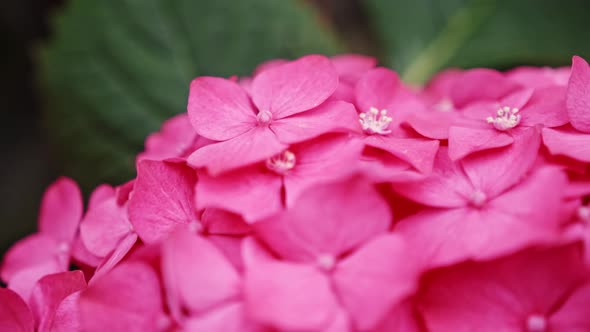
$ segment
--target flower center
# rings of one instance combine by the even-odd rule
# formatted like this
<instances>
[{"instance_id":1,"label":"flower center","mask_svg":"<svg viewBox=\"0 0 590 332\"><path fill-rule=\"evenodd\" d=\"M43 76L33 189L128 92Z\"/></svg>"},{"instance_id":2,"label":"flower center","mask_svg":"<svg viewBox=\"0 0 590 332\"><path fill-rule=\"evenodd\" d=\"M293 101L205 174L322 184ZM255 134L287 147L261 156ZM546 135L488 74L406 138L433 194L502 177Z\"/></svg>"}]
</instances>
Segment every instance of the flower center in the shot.
<instances>
[{"instance_id":1,"label":"flower center","mask_svg":"<svg viewBox=\"0 0 590 332\"><path fill-rule=\"evenodd\" d=\"M204 231L202 224L195 220L193 220L188 224L188 228L190 232L195 233L200 233Z\"/></svg>"},{"instance_id":2,"label":"flower center","mask_svg":"<svg viewBox=\"0 0 590 332\"><path fill-rule=\"evenodd\" d=\"M529 316L526 323L527 331L528 332L542 332L546 331L547 327L547 322L545 317L541 315L535 314Z\"/></svg>"},{"instance_id":3,"label":"flower center","mask_svg":"<svg viewBox=\"0 0 590 332\"><path fill-rule=\"evenodd\" d=\"M451 99L447 98L444 98L436 104L436 108L438 111L445 112L449 112L453 110L454 109L454 105Z\"/></svg>"},{"instance_id":4,"label":"flower center","mask_svg":"<svg viewBox=\"0 0 590 332\"><path fill-rule=\"evenodd\" d=\"M317 264L322 270L326 271L330 271L335 267L336 261L334 256L330 254L322 254L317 257Z\"/></svg>"},{"instance_id":5,"label":"flower center","mask_svg":"<svg viewBox=\"0 0 590 332\"><path fill-rule=\"evenodd\" d=\"M583 206L578 208L578 215L579 219L586 222L590 222L590 206Z\"/></svg>"},{"instance_id":6,"label":"flower center","mask_svg":"<svg viewBox=\"0 0 590 332\"><path fill-rule=\"evenodd\" d=\"M259 113L257 115L257 120L260 125L268 125L272 120L272 114L268 111L259 111Z\"/></svg>"},{"instance_id":7,"label":"flower center","mask_svg":"<svg viewBox=\"0 0 590 332\"><path fill-rule=\"evenodd\" d=\"M392 117L387 116L387 110L383 110L379 111L376 107L371 107L369 111L364 113L359 114L359 121L363 130L370 134L377 134L386 135L392 132L387 128L392 121Z\"/></svg>"},{"instance_id":8,"label":"flower center","mask_svg":"<svg viewBox=\"0 0 590 332\"><path fill-rule=\"evenodd\" d=\"M490 116L486 119L487 123L492 124L497 130L504 131L511 129L515 127L519 124L521 119L521 115L517 114L520 110L517 108L511 108L506 106L500 109L496 112L497 116L495 118Z\"/></svg>"},{"instance_id":9,"label":"flower center","mask_svg":"<svg viewBox=\"0 0 590 332\"><path fill-rule=\"evenodd\" d=\"M284 174L290 170L293 169L296 163L296 158L294 153L286 149L285 151L266 160L266 167L271 170L279 174Z\"/></svg>"},{"instance_id":10,"label":"flower center","mask_svg":"<svg viewBox=\"0 0 590 332\"><path fill-rule=\"evenodd\" d=\"M470 201L472 205L476 207L480 207L483 206L487 199L487 195L483 192L480 190L475 190L472 194L470 198Z\"/></svg>"}]
</instances>

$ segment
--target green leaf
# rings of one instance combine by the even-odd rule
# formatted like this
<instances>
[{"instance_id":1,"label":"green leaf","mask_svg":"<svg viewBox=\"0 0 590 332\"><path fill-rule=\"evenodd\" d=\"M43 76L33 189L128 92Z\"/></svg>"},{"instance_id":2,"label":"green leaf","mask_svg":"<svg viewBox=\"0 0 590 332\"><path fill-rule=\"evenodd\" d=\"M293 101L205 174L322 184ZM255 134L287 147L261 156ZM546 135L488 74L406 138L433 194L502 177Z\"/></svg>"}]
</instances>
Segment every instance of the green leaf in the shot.
<instances>
[{"instance_id":1,"label":"green leaf","mask_svg":"<svg viewBox=\"0 0 590 332\"><path fill-rule=\"evenodd\" d=\"M119 183L133 176L135 154L142 150L145 137L151 132L156 131L164 120L185 110L190 80L199 75L229 76L249 74L260 62L274 58L292 58L311 53L333 54L340 48L331 34L317 21L312 10L300 1L278 0L102 0L98 1L72 0L64 13L57 17L54 28L55 39L41 53L44 86L47 99L46 121L55 155L63 162L63 171L81 182L87 188L101 182Z\"/></svg>"},{"instance_id":2,"label":"green leaf","mask_svg":"<svg viewBox=\"0 0 590 332\"><path fill-rule=\"evenodd\" d=\"M374 28L382 44L384 63L400 71L405 80L416 83L424 82L436 72L447 67L483 67L508 68L518 65L568 65L573 54L590 56L590 29L587 28L590 10L590 2L583 0L449 0L442 1L430 0L366 0L365 2Z\"/></svg>"}]
</instances>

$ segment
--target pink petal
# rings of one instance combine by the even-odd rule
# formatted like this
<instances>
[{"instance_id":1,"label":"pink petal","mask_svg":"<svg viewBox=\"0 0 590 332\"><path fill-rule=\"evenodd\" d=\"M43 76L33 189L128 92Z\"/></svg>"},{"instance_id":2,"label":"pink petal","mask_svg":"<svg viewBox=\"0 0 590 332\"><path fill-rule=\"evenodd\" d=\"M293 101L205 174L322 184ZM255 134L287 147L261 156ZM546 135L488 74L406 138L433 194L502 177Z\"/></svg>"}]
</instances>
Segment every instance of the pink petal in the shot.
<instances>
[{"instance_id":1,"label":"pink petal","mask_svg":"<svg viewBox=\"0 0 590 332\"><path fill-rule=\"evenodd\" d=\"M570 119L571 125L578 130L586 133L590 133L590 66L585 60L575 55L572 60L572 70L567 90L567 99L566 101L568 114Z\"/></svg>"},{"instance_id":2,"label":"pink petal","mask_svg":"<svg viewBox=\"0 0 590 332\"><path fill-rule=\"evenodd\" d=\"M418 304L430 331L456 331L460 332L477 331L493 332L500 331L522 332L530 315L547 315L579 279L583 272L579 271L580 261L579 248L574 246L553 249L529 250L489 262L481 263L470 262L440 270L427 276L418 300Z\"/></svg>"},{"instance_id":3,"label":"pink petal","mask_svg":"<svg viewBox=\"0 0 590 332\"><path fill-rule=\"evenodd\" d=\"M274 119L279 119L317 107L329 97L336 89L338 85L338 75L330 60L324 56L316 55L309 55L288 63L265 70L254 78L252 85L252 99L260 111L270 112Z\"/></svg>"},{"instance_id":4,"label":"pink petal","mask_svg":"<svg viewBox=\"0 0 590 332\"><path fill-rule=\"evenodd\" d=\"M516 128L511 131L514 138L514 143L506 147L499 149L487 151L483 151L469 156L462 160L462 164L465 172L477 190L484 192L489 197L495 197L510 187L519 182L526 173L534 166L540 145L541 136L539 128L534 127L530 128Z\"/></svg>"},{"instance_id":5,"label":"pink petal","mask_svg":"<svg viewBox=\"0 0 590 332\"><path fill-rule=\"evenodd\" d=\"M518 89L520 85L507 79L503 74L497 71L489 69L472 69L462 73L461 77L457 79L451 90L451 99L457 107L461 108L474 101L489 100L497 100Z\"/></svg>"},{"instance_id":6,"label":"pink petal","mask_svg":"<svg viewBox=\"0 0 590 332\"><path fill-rule=\"evenodd\" d=\"M140 332L159 332L158 323L161 319L163 314L163 306L159 281L156 273L152 268L145 264L137 262L131 262L120 265L108 274L103 276L90 285L81 295L79 300L81 321L84 331L93 332L113 331Z\"/></svg>"},{"instance_id":7,"label":"pink petal","mask_svg":"<svg viewBox=\"0 0 590 332\"><path fill-rule=\"evenodd\" d=\"M590 162L590 134L585 134L569 129L556 130L547 128L543 128L542 132L543 142L544 144L552 155L561 155L585 162Z\"/></svg>"},{"instance_id":8,"label":"pink petal","mask_svg":"<svg viewBox=\"0 0 590 332\"><path fill-rule=\"evenodd\" d=\"M50 236L43 234L33 234L19 241L11 247L4 257L2 267L1 279L9 283L18 274L23 271L30 270L36 271L37 279L47 274L65 271L67 269L69 262L60 259L61 255L59 244Z\"/></svg>"},{"instance_id":9,"label":"pink petal","mask_svg":"<svg viewBox=\"0 0 590 332\"><path fill-rule=\"evenodd\" d=\"M402 87L402 84L397 74L386 68L380 67L368 71L358 82L356 86L356 104L360 112L367 112L372 106L380 110L387 109L392 103L396 95Z\"/></svg>"},{"instance_id":10,"label":"pink petal","mask_svg":"<svg viewBox=\"0 0 590 332\"><path fill-rule=\"evenodd\" d=\"M336 136L324 136L295 146L290 149L296 156L296 164L294 168L283 176L287 206L292 206L303 191L311 186L322 183L331 182L348 177L358 171L357 165L364 145L358 140L349 138L343 135Z\"/></svg>"},{"instance_id":11,"label":"pink petal","mask_svg":"<svg viewBox=\"0 0 590 332\"><path fill-rule=\"evenodd\" d=\"M492 127L488 128L472 128L460 126L454 126L449 128L449 157L455 161L463 158L472 153L489 149L507 146L513 143L514 139L509 135L503 132L499 131Z\"/></svg>"},{"instance_id":12,"label":"pink petal","mask_svg":"<svg viewBox=\"0 0 590 332\"><path fill-rule=\"evenodd\" d=\"M246 92L237 84L229 80L213 77L199 77L191 82L188 104L188 114L191 123L198 134L212 140L221 141L227 140L238 136L246 132L256 126L256 119L255 112Z\"/></svg>"},{"instance_id":13,"label":"pink petal","mask_svg":"<svg viewBox=\"0 0 590 332\"><path fill-rule=\"evenodd\" d=\"M558 332L582 332L590 330L590 315L588 315L588 309L590 306L590 282L587 282L583 285L575 289L566 301L552 316L550 322L553 331Z\"/></svg>"},{"instance_id":14,"label":"pink petal","mask_svg":"<svg viewBox=\"0 0 590 332\"><path fill-rule=\"evenodd\" d=\"M79 233L72 246L71 255L73 260L75 264L82 265L82 270L84 265L93 268L99 265L102 259L101 257L95 255L88 250L81 239Z\"/></svg>"},{"instance_id":15,"label":"pink petal","mask_svg":"<svg viewBox=\"0 0 590 332\"><path fill-rule=\"evenodd\" d=\"M186 232L178 231L165 241L162 248L162 272L172 312L179 314L183 308L195 313L213 308L228 300L239 296L240 279L235 269L218 249L202 237Z\"/></svg>"},{"instance_id":16,"label":"pink petal","mask_svg":"<svg viewBox=\"0 0 590 332\"><path fill-rule=\"evenodd\" d=\"M196 175L192 169L183 165L165 162L144 160L138 164L138 174L133 195L130 199L128 207L129 218L135 230L142 240L147 243L157 242L171 232L176 226L196 222L194 202L194 188L196 180Z\"/></svg>"},{"instance_id":17,"label":"pink petal","mask_svg":"<svg viewBox=\"0 0 590 332\"><path fill-rule=\"evenodd\" d=\"M35 328L34 319L32 314L26 303L16 293L9 289L0 288L0 330L14 332L34 332Z\"/></svg>"},{"instance_id":18,"label":"pink petal","mask_svg":"<svg viewBox=\"0 0 590 332\"><path fill-rule=\"evenodd\" d=\"M250 226L238 215L221 209L213 208L206 208L201 216L201 222L206 229L208 234L229 235L244 235L250 233Z\"/></svg>"},{"instance_id":19,"label":"pink petal","mask_svg":"<svg viewBox=\"0 0 590 332\"><path fill-rule=\"evenodd\" d=\"M407 300L402 303L394 307L377 329L374 329L373 332L389 332L393 331L416 332L425 332L425 329L418 313L413 304L410 300Z\"/></svg>"},{"instance_id":20,"label":"pink petal","mask_svg":"<svg viewBox=\"0 0 590 332\"><path fill-rule=\"evenodd\" d=\"M393 305L398 304L417 287L419 268L415 264L415 260L411 258L412 251L401 238L393 234L380 236L359 249L340 263L337 267L333 275L334 286L338 293L341 301L359 330L366 330L373 327L384 318Z\"/></svg>"},{"instance_id":21,"label":"pink petal","mask_svg":"<svg viewBox=\"0 0 590 332\"><path fill-rule=\"evenodd\" d=\"M104 257L114 250L118 243L126 236L134 230L127 216L127 207L122 207L117 204L114 194L110 199L106 200L101 204L97 204L88 210L83 220L80 225L80 234L86 248L95 255L100 257Z\"/></svg>"},{"instance_id":22,"label":"pink petal","mask_svg":"<svg viewBox=\"0 0 590 332\"><path fill-rule=\"evenodd\" d=\"M114 268L131 250L136 243L138 239L138 235L135 233L130 233L120 241L111 253L104 258L97 267L93 276L93 280L98 277L108 272Z\"/></svg>"},{"instance_id":23,"label":"pink petal","mask_svg":"<svg viewBox=\"0 0 590 332\"><path fill-rule=\"evenodd\" d=\"M492 209L480 209L468 207L444 210L426 210L402 220L396 226L396 230L410 243L417 248L421 248L424 256L429 257L433 266L447 265L469 259L484 259L492 257L497 257L534 244L540 244L554 241L558 238L553 230L545 230L533 221L528 222L520 217Z\"/></svg>"},{"instance_id":24,"label":"pink petal","mask_svg":"<svg viewBox=\"0 0 590 332\"><path fill-rule=\"evenodd\" d=\"M427 174L431 172L436 154L439 148L439 141L419 138L398 138L390 136L372 135L365 138L365 144L369 146L381 149L386 151L398 158L408 163L420 172Z\"/></svg>"},{"instance_id":25,"label":"pink petal","mask_svg":"<svg viewBox=\"0 0 590 332\"><path fill-rule=\"evenodd\" d=\"M273 132L267 128L257 127L242 135L236 137L227 141L208 145L197 150L187 158L187 162L194 168L205 167L209 173L213 176L267 159L283 151L287 146L279 142L277 138Z\"/></svg>"},{"instance_id":26,"label":"pink petal","mask_svg":"<svg viewBox=\"0 0 590 332\"><path fill-rule=\"evenodd\" d=\"M246 222L253 222L269 216L281 210L282 209L281 190L282 184L281 177L263 169L259 169L263 166L258 165L246 168L230 172L218 177L213 177L206 174L201 174L196 187L197 197L197 206L199 209L208 208L218 208L233 212L242 216Z\"/></svg>"},{"instance_id":27,"label":"pink petal","mask_svg":"<svg viewBox=\"0 0 590 332\"><path fill-rule=\"evenodd\" d=\"M474 190L466 175L459 164L450 160L448 154L448 148L441 147L436 156L433 170L430 176L425 179L411 182L393 184L393 190L410 199L428 206L437 207L458 207L466 205L470 196Z\"/></svg>"},{"instance_id":28,"label":"pink petal","mask_svg":"<svg viewBox=\"0 0 590 332\"><path fill-rule=\"evenodd\" d=\"M40 210L39 221L39 231L52 237L58 241L72 242L78 229L78 225L81 219L83 207L82 196L79 188L75 182L68 178L62 177L48 187L43 197Z\"/></svg>"},{"instance_id":29,"label":"pink petal","mask_svg":"<svg viewBox=\"0 0 590 332\"><path fill-rule=\"evenodd\" d=\"M556 127L564 125L569 122L568 116L565 104L566 90L564 87L547 87L545 88L537 89L531 97L526 106L522 109L520 125L527 126L533 126L538 124L542 124L546 127Z\"/></svg>"},{"instance_id":30,"label":"pink petal","mask_svg":"<svg viewBox=\"0 0 590 332\"><path fill-rule=\"evenodd\" d=\"M342 101L336 101L323 104L317 108L304 113L298 114L274 121L271 123L270 127L280 142L286 144L291 144L307 140L321 135L326 133L341 132L353 132L359 130L358 115L353 105Z\"/></svg>"},{"instance_id":31,"label":"pink petal","mask_svg":"<svg viewBox=\"0 0 590 332\"><path fill-rule=\"evenodd\" d=\"M255 261L247 266L245 280L245 299L246 311L249 317L262 324L266 324L282 330L321 330L330 323L335 316L338 306L337 301L332 292L328 277L313 266L284 263L277 261Z\"/></svg>"},{"instance_id":32,"label":"pink petal","mask_svg":"<svg viewBox=\"0 0 590 332\"><path fill-rule=\"evenodd\" d=\"M368 71L376 66L377 60L373 57L354 54L343 54L332 57L331 60L340 78L340 82L355 83Z\"/></svg>"},{"instance_id":33,"label":"pink petal","mask_svg":"<svg viewBox=\"0 0 590 332\"><path fill-rule=\"evenodd\" d=\"M247 332L266 331L266 330L249 321L244 312L244 306L240 303L231 303L220 308L199 316L192 316L185 322L183 331L190 332L208 331L239 332Z\"/></svg>"},{"instance_id":34,"label":"pink petal","mask_svg":"<svg viewBox=\"0 0 590 332\"><path fill-rule=\"evenodd\" d=\"M160 131L150 135L146 140L145 145L145 151L139 154L137 158L138 163L142 159L157 160L164 160L176 157L184 157L195 144L196 140L200 146L206 145L206 141L212 142L205 138L197 135L196 131L191 124L187 113L182 113L164 122Z\"/></svg>"},{"instance_id":35,"label":"pink petal","mask_svg":"<svg viewBox=\"0 0 590 332\"><path fill-rule=\"evenodd\" d=\"M88 210L115 196L116 194L115 188L107 184L102 184L95 188L91 194L88 205Z\"/></svg>"},{"instance_id":36,"label":"pink petal","mask_svg":"<svg viewBox=\"0 0 590 332\"><path fill-rule=\"evenodd\" d=\"M62 332L81 331L81 327L79 307L78 301L79 303L80 292L77 292L70 295L63 300L57 308L55 312L54 317L52 324L48 327L47 331L56 332Z\"/></svg>"},{"instance_id":37,"label":"pink petal","mask_svg":"<svg viewBox=\"0 0 590 332\"><path fill-rule=\"evenodd\" d=\"M506 75L509 79L531 88L542 88L552 86L566 86L570 75L570 67L553 68L547 67L533 67L521 66L507 72Z\"/></svg>"},{"instance_id":38,"label":"pink petal","mask_svg":"<svg viewBox=\"0 0 590 332\"><path fill-rule=\"evenodd\" d=\"M449 135L449 127L456 122L459 115L457 112L429 111L431 112L416 112L405 119L406 123L419 134L425 137L433 139L447 139Z\"/></svg>"},{"instance_id":39,"label":"pink petal","mask_svg":"<svg viewBox=\"0 0 590 332\"><path fill-rule=\"evenodd\" d=\"M372 185L363 179L359 178L331 184L318 185L304 192L292 208L286 211L282 212L254 225L255 232L276 252L285 258L300 261L314 261L320 255L330 254L336 257L352 249L375 236L383 232L389 227L392 217L388 205Z\"/></svg>"},{"instance_id":40,"label":"pink petal","mask_svg":"<svg viewBox=\"0 0 590 332\"><path fill-rule=\"evenodd\" d=\"M48 330L54 324L56 311L64 299L70 295L86 288L86 282L82 271L77 271L65 272L49 275L41 278L32 292L31 303L33 312L38 323L40 331Z\"/></svg>"}]
</instances>

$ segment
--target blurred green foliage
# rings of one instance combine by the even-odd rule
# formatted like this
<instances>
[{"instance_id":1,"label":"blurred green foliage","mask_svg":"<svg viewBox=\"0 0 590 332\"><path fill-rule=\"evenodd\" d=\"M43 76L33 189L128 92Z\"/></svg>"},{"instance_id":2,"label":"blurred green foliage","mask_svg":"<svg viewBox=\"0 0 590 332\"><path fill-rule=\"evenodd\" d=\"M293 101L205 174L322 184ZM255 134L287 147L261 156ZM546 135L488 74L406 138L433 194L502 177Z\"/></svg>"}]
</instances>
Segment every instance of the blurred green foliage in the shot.
<instances>
[{"instance_id":1,"label":"blurred green foliage","mask_svg":"<svg viewBox=\"0 0 590 332\"><path fill-rule=\"evenodd\" d=\"M189 81L197 75L248 75L260 62L274 58L292 58L311 53L333 54L351 49L378 53L383 64L400 71L408 82L422 83L437 71L450 66L469 67L480 66L506 68L517 65L566 65L573 54L590 55L590 29L585 28L590 20L590 3L586 0L361 0L242 0L100 0L71 0L61 14L56 17L52 42L44 48L41 56L46 102L46 124L55 151L62 163L62 172L77 179L87 189L101 182L120 183L132 177L135 154L143 149L143 142L147 134L158 129L163 120L185 110ZM344 20L320 14L311 4L321 4L316 8L323 8L356 2L350 25ZM351 27L357 27L358 33L351 32Z\"/></svg>"},{"instance_id":2,"label":"blurred green foliage","mask_svg":"<svg viewBox=\"0 0 590 332\"><path fill-rule=\"evenodd\" d=\"M439 70L449 67L492 67L504 69L520 65L550 65L555 66L569 64L572 54L590 55L590 30L588 26L590 19L590 1L585 0L384 0L366 0L366 5L383 50L383 63L399 70L406 81L422 83Z\"/></svg>"},{"instance_id":3,"label":"blurred green foliage","mask_svg":"<svg viewBox=\"0 0 590 332\"><path fill-rule=\"evenodd\" d=\"M199 75L214 75L218 76L247 75L261 62L275 58L292 58L311 53L333 54L340 50L331 33L321 26L310 7L298 1L256 0L239 1L231 0L105 0L97 1L73 0L55 22L55 38L42 54L44 88L49 105L46 114L46 121L50 136L63 164L63 171L82 183L86 189L101 182L121 183L132 177L135 153L142 150L144 140L148 133L156 131L164 120L185 110L190 80Z\"/></svg>"}]
</instances>

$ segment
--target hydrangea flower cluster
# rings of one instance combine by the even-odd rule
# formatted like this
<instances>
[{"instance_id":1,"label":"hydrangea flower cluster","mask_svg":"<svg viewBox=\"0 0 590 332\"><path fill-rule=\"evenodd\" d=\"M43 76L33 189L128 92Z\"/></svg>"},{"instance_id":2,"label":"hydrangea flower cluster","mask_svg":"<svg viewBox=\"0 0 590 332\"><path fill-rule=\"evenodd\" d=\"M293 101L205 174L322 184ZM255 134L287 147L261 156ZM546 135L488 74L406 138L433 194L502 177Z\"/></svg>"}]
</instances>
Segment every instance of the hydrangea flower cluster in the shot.
<instances>
[{"instance_id":1,"label":"hydrangea flower cluster","mask_svg":"<svg viewBox=\"0 0 590 332\"><path fill-rule=\"evenodd\" d=\"M0 331L92 331L351 332L426 331L590 332L590 67L584 59L574 56L572 68L518 68L506 73L485 69L443 71L423 88L405 86L394 71L377 66L373 58L348 54L332 58L312 54L294 61L277 60L263 64L248 78L197 77L191 84L187 112L171 119L147 139L145 151L137 157L137 178L117 187L102 184L91 195L85 213L79 188L71 179L61 178L48 188L42 202L38 232L16 243L3 259L0 276L8 287L0 289Z\"/></svg>"}]
</instances>

